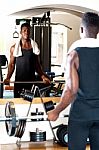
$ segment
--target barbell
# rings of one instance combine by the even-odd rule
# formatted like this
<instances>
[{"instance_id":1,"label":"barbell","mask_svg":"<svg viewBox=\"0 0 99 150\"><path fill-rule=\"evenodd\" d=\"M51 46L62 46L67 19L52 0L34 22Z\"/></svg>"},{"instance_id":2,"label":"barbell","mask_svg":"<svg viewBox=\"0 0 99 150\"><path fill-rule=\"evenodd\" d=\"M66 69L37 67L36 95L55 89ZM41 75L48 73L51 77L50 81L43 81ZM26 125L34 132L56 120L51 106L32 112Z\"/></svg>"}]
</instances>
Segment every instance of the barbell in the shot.
<instances>
[{"instance_id":1,"label":"barbell","mask_svg":"<svg viewBox=\"0 0 99 150\"><path fill-rule=\"evenodd\" d=\"M36 120L37 121L48 121L48 117L47 114L43 115L45 114L38 115L38 112L37 115L33 116L35 115L31 116L24 116L18 117L16 114L14 103L15 102L10 101L6 103L5 110L5 117L0 117L0 122L5 121L5 125L7 133L10 136L14 136L20 138L23 136L25 129L27 120L28 121L32 121ZM53 109L54 107L54 103L51 101L47 102L44 103L44 107L46 111L46 112Z\"/></svg>"},{"instance_id":2,"label":"barbell","mask_svg":"<svg viewBox=\"0 0 99 150\"><path fill-rule=\"evenodd\" d=\"M45 122L46 121L49 119L47 119L47 115L45 115L39 116L41 115L36 116L38 115L34 116L23 116L19 117L17 116L11 117L13 116L9 117L11 116L7 117L0 117L0 122L6 121L10 121L9 122L14 120L14 122L16 122L20 120L28 120L26 119L33 120L37 120L42 119L42 116Z\"/></svg>"},{"instance_id":3,"label":"barbell","mask_svg":"<svg viewBox=\"0 0 99 150\"><path fill-rule=\"evenodd\" d=\"M44 84L44 82L42 81L10 81L8 85L11 83L12 84ZM57 88L53 86L57 83L59 83L59 85L63 86L61 85L65 83L65 81L50 81L52 82L48 85L49 87L48 88L54 87L54 89L58 89L61 87L57 86L59 87ZM3 88L4 90L3 86L8 84L4 84L6 83L4 81L0 81L0 98L3 98Z\"/></svg>"},{"instance_id":4,"label":"barbell","mask_svg":"<svg viewBox=\"0 0 99 150\"><path fill-rule=\"evenodd\" d=\"M37 84L41 83L45 83L42 81L9 81L9 85L11 83L17 83L21 84L24 83L22 84L28 83L26 84L30 83L34 84L39 83ZM54 80L56 81L52 81L50 82L54 84L55 83L65 83L65 81L64 80L58 81L60 80ZM0 81L0 84L5 84L6 85L4 81Z\"/></svg>"},{"instance_id":5,"label":"barbell","mask_svg":"<svg viewBox=\"0 0 99 150\"><path fill-rule=\"evenodd\" d=\"M6 121L5 122L6 130L8 135L11 136L15 135L13 136L17 137L22 137L23 133L24 133L23 130L23 128L25 132L25 130L26 122L29 121L27 122L36 121L48 121L48 117L46 113L45 114L44 116L44 113L39 113L37 110L37 114L35 111L35 113L31 113L31 116L22 116L20 117L16 115L15 107L14 102L10 101L8 101L5 106L5 115L4 117L0 117L0 122ZM44 102L45 111L46 111L46 112L51 110L54 109L54 103L51 101L47 101L49 102ZM21 130L22 133L21 136L20 136L17 134L16 134L21 127L22 132Z\"/></svg>"},{"instance_id":6,"label":"barbell","mask_svg":"<svg viewBox=\"0 0 99 150\"><path fill-rule=\"evenodd\" d=\"M5 121L6 131L9 136L13 136L18 138L22 138L23 135L25 131L26 126L26 122L28 121L49 121L49 123L51 122L48 119L47 113L44 114L43 112L38 112L38 109L36 109L36 112L30 114L33 116L24 116L18 117L16 114L14 102L10 101L8 101L5 106L5 117L0 117L0 122ZM42 141L46 140L46 132L30 132L30 141ZM60 132L60 129L58 129L57 132L57 137L60 143L61 141L62 145L67 141L64 140L60 140L63 139L65 137L64 132ZM49 111L54 108L54 103L51 101L50 100L48 104L48 102L43 103L45 108L45 112ZM53 131L53 129L60 128L60 125L59 125L55 127L53 127L50 125L52 132L54 136L54 140L57 141L56 137ZM64 131L66 130L67 132L67 127ZM67 137L67 133L66 131L66 135Z\"/></svg>"}]
</instances>

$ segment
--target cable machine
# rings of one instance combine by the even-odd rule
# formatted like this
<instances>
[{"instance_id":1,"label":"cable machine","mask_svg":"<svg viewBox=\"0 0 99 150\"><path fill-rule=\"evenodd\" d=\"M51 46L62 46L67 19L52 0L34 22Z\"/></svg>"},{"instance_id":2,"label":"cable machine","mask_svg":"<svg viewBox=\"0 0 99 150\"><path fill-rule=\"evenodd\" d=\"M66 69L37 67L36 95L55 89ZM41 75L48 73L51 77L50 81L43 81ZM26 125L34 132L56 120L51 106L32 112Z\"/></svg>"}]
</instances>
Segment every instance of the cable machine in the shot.
<instances>
[{"instance_id":1,"label":"cable machine","mask_svg":"<svg viewBox=\"0 0 99 150\"><path fill-rule=\"evenodd\" d=\"M51 70L51 34L50 19L50 12L48 12L44 14L43 17L33 17L32 20L31 38L35 41L36 41L40 50L40 62L42 66L42 68L44 71L45 72L50 72Z\"/></svg>"},{"instance_id":2,"label":"cable machine","mask_svg":"<svg viewBox=\"0 0 99 150\"><path fill-rule=\"evenodd\" d=\"M4 81L3 80L3 78L2 69L6 69L8 64L8 61L5 55L0 55L0 82ZM3 98L3 83L0 83L0 98Z\"/></svg>"}]
</instances>

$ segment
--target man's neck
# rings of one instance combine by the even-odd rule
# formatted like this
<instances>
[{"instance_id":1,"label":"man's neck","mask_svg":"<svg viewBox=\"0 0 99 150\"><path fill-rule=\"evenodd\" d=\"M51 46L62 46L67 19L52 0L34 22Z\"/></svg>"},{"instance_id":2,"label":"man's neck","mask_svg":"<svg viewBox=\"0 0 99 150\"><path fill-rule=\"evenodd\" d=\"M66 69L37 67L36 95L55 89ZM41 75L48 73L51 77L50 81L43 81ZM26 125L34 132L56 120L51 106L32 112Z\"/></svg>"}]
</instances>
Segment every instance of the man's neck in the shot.
<instances>
[{"instance_id":1,"label":"man's neck","mask_svg":"<svg viewBox=\"0 0 99 150\"><path fill-rule=\"evenodd\" d=\"M21 39L21 44L22 48L24 48L28 49L29 47L29 50L32 46L31 47L31 43L30 39Z\"/></svg>"}]
</instances>

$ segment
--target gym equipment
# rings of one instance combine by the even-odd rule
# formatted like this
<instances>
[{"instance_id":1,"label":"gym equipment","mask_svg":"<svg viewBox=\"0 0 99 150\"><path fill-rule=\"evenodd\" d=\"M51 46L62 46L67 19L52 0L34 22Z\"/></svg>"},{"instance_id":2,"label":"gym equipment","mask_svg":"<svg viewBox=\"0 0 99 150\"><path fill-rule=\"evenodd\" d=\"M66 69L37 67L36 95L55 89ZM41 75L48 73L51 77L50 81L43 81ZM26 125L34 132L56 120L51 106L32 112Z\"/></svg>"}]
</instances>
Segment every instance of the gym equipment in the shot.
<instances>
[{"instance_id":1,"label":"gym equipment","mask_svg":"<svg viewBox=\"0 0 99 150\"><path fill-rule=\"evenodd\" d=\"M44 89L44 92L46 88L46 90L50 89L54 89L52 90L55 91L55 95L54 93L53 95L57 96L56 92L57 94L57 90L59 90L59 86L58 88L54 88L54 86L56 83L61 84L61 85L65 83L65 81L53 81L55 82L51 81L51 82L52 83L44 88L39 89L41 90L41 93ZM9 84L11 83L15 84L13 83L23 84L27 84L31 83L37 85L41 85L42 84L43 86L44 82L42 81L10 81ZM3 93L3 89L5 84L2 77L2 71L0 68L0 92L1 94L2 93L1 95L0 93L0 99L1 98L3 98ZM30 91L25 91L28 92ZM23 90L23 92L24 92L24 91ZM21 94L22 94L22 93L21 92Z\"/></svg>"},{"instance_id":2,"label":"gym equipment","mask_svg":"<svg viewBox=\"0 0 99 150\"><path fill-rule=\"evenodd\" d=\"M31 116L40 115L44 115L44 112L40 112L39 113L38 108L36 108L36 112L31 112Z\"/></svg>"},{"instance_id":3,"label":"gym equipment","mask_svg":"<svg viewBox=\"0 0 99 150\"><path fill-rule=\"evenodd\" d=\"M33 93L38 92L39 96L40 94L41 102L43 105L44 110L46 115L47 115L46 106L45 108L44 103L41 92L39 88L40 87L38 87L34 85L32 91L32 93L34 89L35 92ZM56 140L55 133L54 132L50 121L48 120L50 126L54 139L55 142ZM45 87L44 90L46 89ZM23 96L24 98L24 93ZM27 95L27 97L28 97L28 96ZM32 101L31 100L31 102L32 102ZM51 104L52 106L52 103ZM52 107L51 108L52 110Z\"/></svg>"},{"instance_id":4,"label":"gym equipment","mask_svg":"<svg viewBox=\"0 0 99 150\"><path fill-rule=\"evenodd\" d=\"M21 83L26 84L33 83L34 84L39 83L37 84L41 83L45 83L42 81L10 81L9 84L12 83L14 83L23 84ZM4 81L0 81L0 83L6 84L4 82Z\"/></svg>"},{"instance_id":5,"label":"gym equipment","mask_svg":"<svg viewBox=\"0 0 99 150\"><path fill-rule=\"evenodd\" d=\"M4 84L0 83L0 98L3 98L3 85ZM4 80L3 79L2 74L2 70L0 65L0 81Z\"/></svg>"},{"instance_id":6,"label":"gym equipment","mask_svg":"<svg viewBox=\"0 0 99 150\"><path fill-rule=\"evenodd\" d=\"M38 115L39 115L43 116L44 114L44 112L40 112L39 113L38 108L36 108L36 112L31 112L31 116L37 116L38 117ZM44 118L36 118L37 119L31 119L31 121L44 121Z\"/></svg>"},{"instance_id":7,"label":"gym equipment","mask_svg":"<svg viewBox=\"0 0 99 150\"><path fill-rule=\"evenodd\" d=\"M0 98L3 98L3 85L2 81L3 81L2 69L6 69L8 64L8 61L5 55L0 55Z\"/></svg>"},{"instance_id":8,"label":"gym equipment","mask_svg":"<svg viewBox=\"0 0 99 150\"><path fill-rule=\"evenodd\" d=\"M4 69L6 69L8 64L8 61L5 55L0 55L0 66Z\"/></svg>"},{"instance_id":9,"label":"gym equipment","mask_svg":"<svg viewBox=\"0 0 99 150\"><path fill-rule=\"evenodd\" d=\"M14 104L15 103L10 101L6 103L5 110L5 117L0 117L0 121L5 121L6 129L7 133L9 136L13 136L21 139L25 131L26 126L26 122L29 121L29 122L34 121L48 121L47 116L48 115L43 115L43 113L38 111L38 109L36 109L36 112L33 112L33 116L24 116L18 117L16 114L16 113ZM59 125L50 129L53 129L51 130L58 128L57 131L57 139L54 138L54 141L59 143L60 145L67 146L66 143L67 145L67 126L63 125ZM45 141L46 139L46 133L45 131L41 131L37 129L36 128L36 132L30 132L30 141L36 142Z\"/></svg>"},{"instance_id":10,"label":"gym equipment","mask_svg":"<svg viewBox=\"0 0 99 150\"><path fill-rule=\"evenodd\" d=\"M46 131L42 131L37 128L36 127L36 132L30 132L30 141L37 142L46 141Z\"/></svg>"},{"instance_id":11,"label":"gym equipment","mask_svg":"<svg viewBox=\"0 0 99 150\"><path fill-rule=\"evenodd\" d=\"M56 96L60 96L60 95L62 92L61 88L60 90L61 86L65 83L65 80L61 81L59 81L55 80L57 81L52 82L54 81L51 81L50 85L45 85L43 81L11 81L7 84L13 83L14 85L14 83L18 84L16 83L21 84L31 84L31 83L36 85L39 86L41 92L43 92L43 95L45 91L45 96L49 97L50 95L53 96L51 95ZM4 83L2 75L2 69L0 69L0 94L1 92L0 96L1 94L0 98L3 98L3 91L5 83ZM52 72L53 73L49 72L51 73L47 73L51 78L52 79L57 76L63 76L63 73L62 75L58 75L54 76L56 75ZM55 87L54 87L57 82L59 84L57 88ZM25 91L28 92L30 91ZM51 92L52 91L54 92Z\"/></svg>"},{"instance_id":12,"label":"gym equipment","mask_svg":"<svg viewBox=\"0 0 99 150\"><path fill-rule=\"evenodd\" d=\"M8 135L10 136L14 136L20 138L23 136L25 130L26 124L27 119L31 120L34 119L40 119L39 121L41 120L42 122L42 116L39 118L36 117L38 116L32 116L18 117L16 115L15 107L13 102L10 101L6 103L5 110L5 117L1 118L0 117L0 121L5 121L6 130ZM45 117L44 119L47 120L47 116L45 114L44 118Z\"/></svg>"},{"instance_id":13,"label":"gym equipment","mask_svg":"<svg viewBox=\"0 0 99 150\"><path fill-rule=\"evenodd\" d=\"M52 29L50 25L50 11L46 12L48 13L44 13L43 17L32 17L32 21L31 34L31 38L38 43L38 46L40 50L40 63L42 66L42 70L43 68L44 72L49 71L51 71L51 33Z\"/></svg>"},{"instance_id":14,"label":"gym equipment","mask_svg":"<svg viewBox=\"0 0 99 150\"><path fill-rule=\"evenodd\" d=\"M58 128L56 132L57 137L60 145L65 146L67 146L68 140L68 131L67 130L68 126L63 124L61 124Z\"/></svg>"},{"instance_id":15,"label":"gym equipment","mask_svg":"<svg viewBox=\"0 0 99 150\"><path fill-rule=\"evenodd\" d=\"M44 118L40 117L42 118L38 118L38 115L44 116L44 112L38 112L38 109L36 109L36 112L31 112L31 116L36 116L37 114L37 118L34 119L34 118L30 120L35 121L44 121ZM46 111L47 112L53 109L54 109L55 102L54 104L53 101L47 101L49 102L44 102L44 107ZM46 118L46 120L47 120L47 119Z\"/></svg>"},{"instance_id":16,"label":"gym equipment","mask_svg":"<svg viewBox=\"0 0 99 150\"><path fill-rule=\"evenodd\" d=\"M26 123L26 119L20 119L18 122L17 128L16 128L14 136L20 138L22 137L25 131Z\"/></svg>"},{"instance_id":17,"label":"gym equipment","mask_svg":"<svg viewBox=\"0 0 99 150\"><path fill-rule=\"evenodd\" d=\"M56 135L58 139L58 143L62 146L68 146L68 125L67 125L62 124L58 126L56 133ZM91 143L90 142L88 137L87 140L87 144ZM69 116L64 116L67 117Z\"/></svg>"},{"instance_id":18,"label":"gym equipment","mask_svg":"<svg viewBox=\"0 0 99 150\"><path fill-rule=\"evenodd\" d=\"M5 110L5 116L6 116L5 120L5 124L7 133L9 136L13 136L21 138L23 135L25 130L26 122L26 117L25 119L21 119L20 117L20 119L16 119L16 115L14 103L10 101L11 102L6 103Z\"/></svg>"},{"instance_id":19,"label":"gym equipment","mask_svg":"<svg viewBox=\"0 0 99 150\"><path fill-rule=\"evenodd\" d=\"M26 124L27 119L31 119L31 121L42 121L47 120L47 115L44 116L42 112L41 114L39 113L38 112L36 109L37 113L34 117L34 113L32 116L18 117L16 115L15 107L13 102L10 101L6 103L5 112L5 118L3 117L4 118L0 118L0 121L5 121L6 130L9 136L13 136L21 138L23 135L25 130ZM52 109L54 104L52 103L54 102L49 101L49 105L47 101L47 106L44 106L44 109L51 110L48 108L51 108ZM42 116L38 116L38 114L40 114Z\"/></svg>"},{"instance_id":20,"label":"gym equipment","mask_svg":"<svg viewBox=\"0 0 99 150\"><path fill-rule=\"evenodd\" d=\"M20 94L20 98L21 97L25 100L30 101L28 102L32 102L32 101L34 97L34 92L28 91L30 90L24 90L24 88Z\"/></svg>"},{"instance_id":21,"label":"gym equipment","mask_svg":"<svg viewBox=\"0 0 99 150\"><path fill-rule=\"evenodd\" d=\"M34 119L34 118L30 120L32 121L45 121L44 118L36 118ZM47 119L46 118L46 120L47 120Z\"/></svg>"},{"instance_id":22,"label":"gym equipment","mask_svg":"<svg viewBox=\"0 0 99 150\"><path fill-rule=\"evenodd\" d=\"M29 84L29 83L38 84L45 83L42 81L10 81L9 84L12 83L16 83L20 84L24 83ZM65 83L65 81L53 81L55 82L51 81L51 84L60 83ZM0 81L0 83L5 84L4 81Z\"/></svg>"},{"instance_id":23,"label":"gym equipment","mask_svg":"<svg viewBox=\"0 0 99 150\"><path fill-rule=\"evenodd\" d=\"M11 136L13 136L21 139L25 131L27 121L31 122L32 121L48 121L54 138L52 139L56 142L58 142L58 141L63 145L64 140L64 132L61 131L66 131L65 130L66 128L63 130L63 126L60 131L58 127L60 126L60 125L56 127L52 127L51 122L48 120L47 115L47 111L49 111L53 109L54 107L54 103L52 101L46 102L44 104L42 97L41 92L40 94L40 90L37 86L33 86L33 87L30 91L26 93L26 92L24 93L23 91L22 95L23 99L27 100L29 99L30 104L27 115L25 116L18 117L16 114L16 113L14 104L15 103L10 101L6 103L5 112L5 117L1 117L0 120L1 121L5 121L6 130L8 135ZM36 111L37 112L31 112L31 116L28 115L30 110L31 104L33 100L35 92L39 92L41 100L41 102L43 105L45 113L45 116L42 112L40 113L37 108ZM40 131L37 127L36 132L30 132L30 141L38 142L39 141L45 141L46 139L46 132L44 131ZM58 128L57 132L57 136L58 140L57 141L56 136L53 130L53 129L57 128ZM27 95L27 96L24 95L28 94ZM60 135L61 133L61 137ZM63 139L61 139L62 137Z\"/></svg>"},{"instance_id":24,"label":"gym equipment","mask_svg":"<svg viewBox=\"0 0 99 150\"><path fill-rule=\"evenodd\" d=\"M15 25L15 31L13 33L13 38L19 38L19 34L17 30L17 27Z\"/></svg>"},{"instance_id":25,"label":"gym equipment","mask_svg":"<svg viewBox=\"0 0 99 150\"><path fill-rule=\"evenodd\" d=\"M5 109L5 114L6 118L9 118L12 120L8 120L6 119L5 123L6 129L7 132L9 136L13 136L15 132L16 128L16 116L14 104L13 102L10 102L6 104Z\"/></svg>"},{"instance_id":26,"label":"gym equipment","mask_svg":"<svg viewBox=\"0 0 99 150\"><path fill-rule=\"evenodd\" d=\"M54 109L54 105L53 101L49 101L44 103L44 107L46 111L47 112L53 109Z\"/></svg>"},{"instance_id":27,"label":"gym equipment","mask_svg":"<svg viewBox=\"0 0 99 150\"><path fill-rule=\"evenodd\" d=\"M26 92L26 91L21 94L22 97L26 100L30 101L30 106L28 111L27 116L23 117L18 117L16 116L15 107L13 102L8 102L6 103L5 112L5 118L3 117L4 118L0 118L0 121L5 121L6 129L7 132L9 136L13 136L21 138L23 135L25 130L26 124L26 123L28 120L28 118L31 122L31 120L34 121L34 119L41 121L46 120L48 121L47 118L47 112L49 110L55 107L52 106L54 105L53 102L50 101L49 104L47 101L47 105L44 105L43 99L42 99L40 91L38 87L33 85L33 86L31 90L31 91ZM42 104L43 104L46 115L44 116L44 114L42 118L42 116L42 115L37 118L37 114L36 116L28 116L30 109L32 101L34 97L34 95L37 89L40 95ZM52 132L54 136L54 140L55 138L55 136L53 131L52 128L50 121L49 122L49 124L51 128ZM44 117L46 117L46 118L43 118Z\"/></svg>"}]
</instances>

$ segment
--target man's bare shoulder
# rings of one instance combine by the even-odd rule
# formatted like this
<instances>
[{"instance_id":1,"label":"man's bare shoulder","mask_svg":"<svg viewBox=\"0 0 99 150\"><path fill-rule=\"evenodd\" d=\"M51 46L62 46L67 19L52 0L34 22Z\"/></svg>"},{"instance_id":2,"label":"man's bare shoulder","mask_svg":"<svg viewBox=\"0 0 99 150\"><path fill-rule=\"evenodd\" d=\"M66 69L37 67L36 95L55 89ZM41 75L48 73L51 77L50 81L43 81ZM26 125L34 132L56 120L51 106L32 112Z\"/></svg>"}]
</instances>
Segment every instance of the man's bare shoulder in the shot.
<instances>
[{"instance_id":1,"label":"man's bare shoulder","mask_svg":"<svg viewBox=\"0 0 99 150\"><path fill-rule=\"evenodd\" d=\"M15 48L15 44L16 46L15 42L11 47L11 48Z\"/></svg>"},{"instance_id":2,"label":"man's bare shoulder","mask_svg":"<svg viewBox=\"0 0 99 150\"><path fill-rule=\"evenodd\" d=\"M66 55L72 59L78 56L77 51L75 50L73 50Z\"/></svg>"},{"instance_id":3,"label":"man's bare shoulder","mask_svg":"<svg viewBox=\"0 0 99 150\"><path fill-rule=\"evenodd\" d=\"M15 45L17 44L13 44L10 48L10 52L13 52L15 48Z\"/></svg>"},{"instance_id":4,"label":"man's bare shoulder","mask_svg":"<svg viewBox=\"0 0 99 150\"><path fill-rule=\"evenodd\" d=\"M13 44L10 48L10 50L14 50L15 49L15 45L17 44Z\"/></svg>"},{"instance_id":5,"label":"man's bare shoulder","mask_svg":"<svg viewBox=\"0 0 99 150\"><path fill-rule=\"evenodd\" d=\"M79 58L76 50L72 50L69 54L68 56L69 62L73 67L75 64L76 69L80 68L79 67Z\"/></svg>"}]
</instances>

